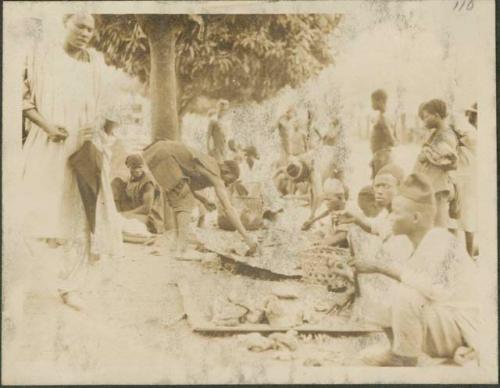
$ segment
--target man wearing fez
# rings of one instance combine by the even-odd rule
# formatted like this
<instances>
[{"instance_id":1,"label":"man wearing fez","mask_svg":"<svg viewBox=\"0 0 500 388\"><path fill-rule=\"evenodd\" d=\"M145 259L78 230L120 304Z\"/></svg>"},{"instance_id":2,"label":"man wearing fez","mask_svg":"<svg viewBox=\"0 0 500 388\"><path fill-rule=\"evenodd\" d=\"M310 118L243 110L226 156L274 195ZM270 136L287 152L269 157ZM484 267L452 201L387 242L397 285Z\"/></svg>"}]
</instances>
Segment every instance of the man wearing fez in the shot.
<instances>
[{"instance_id":1,"label":"man wearing fez","mask_svg":"<svg viewBox=\"0 0 500 388\"><path fill-rule=\"evenodd\" d=\"M393 231L394 235L405 235L412 243L413 253L400 265L385 261L353 259L352 263L359 274L381 274L393 279L397 282L390 294L393 298L389 308L379 314L385 318L384 326L391 342L391 349L378 353L366 354L363 359L365 363L378 366L415 366L427 357L452 358L459 363L469 359L477 359L477 335L478 323L476 269L475 264L464 248L447 229L434 227L434 219L436 211L436 202L430 181L423 174L411 174L401 185L398 195L394 198L392 209ZM382 309L379 305L373 304L372 309Z\"/></svg>"},{"instance_id":2,"label":"man wearing fez","mask_svg":"<svg viewBox=\"0 0 500 388\"><path fill-rule=\"evenodd\" d=\"M229 102L226 100L219 100L217 103L217 107L215 111L210 113L209 125L207 135L207 151L209 155L216 159L218 163L220 163L227 159L228 147L228 143L231 139L231 134L224 120L226 117L229 110Z\"/></svg>"},{"instance_id":3,"label":"man wearing fez","mask_svg":"<svg viewBox=\"0 0 500 388\"><path fill-rule=\"evenodd\" d=\"M150 233L159 234L163 233L164 229L163 214L163 202L160 188L152 176L145 168L141 155L135 154L127 156L125 163L130 172L130 178L126 183L120 178L115 178L112 183L115 200L118 209L125 218L131 218L136 219L145 224Z\"/></svg>"},{"instance_id":4,"label":"man wearing fez","mask_svg":"<svg viewBox=\"0 0 500 388\"><path fill-rule=\"evenodd\" d=\"M224 210L234 227L241 235L249 248L247 255L253 255L257 249L257 244L246 231L236 211L230 201L226 186L236 181L239 176L239 167L235 161L226 161L219 163L211 156L201 153L179 142L166 140L154 142L143 151L143 157L154 178L164 192L167 200L174 212L177 240L182 254L186 248L186 244L189 224L195 197L211 212L216 206L197 192L209 187L213 187L216 195Z\"/></svg>"}]
</instances>

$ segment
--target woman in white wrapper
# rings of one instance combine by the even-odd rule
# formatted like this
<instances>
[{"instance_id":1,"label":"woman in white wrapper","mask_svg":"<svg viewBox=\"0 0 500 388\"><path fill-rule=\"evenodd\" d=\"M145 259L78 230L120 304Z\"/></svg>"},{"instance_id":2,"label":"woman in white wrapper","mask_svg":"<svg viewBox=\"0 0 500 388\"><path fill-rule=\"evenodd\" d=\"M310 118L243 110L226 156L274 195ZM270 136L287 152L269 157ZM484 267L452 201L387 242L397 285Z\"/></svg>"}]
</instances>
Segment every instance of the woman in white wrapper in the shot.
<instances>
[{"instance_id":1,"label":"woman in white wrapper","mask_svg":"<svg viewBox=\"0 0 500 388\"><path fill-rule=\"evenodd\" d=\"M26 197L23 229L25 236L47 242L50 248L63 247L58 249L46 251L49 256L61 256L62 266L66 268L58 276L64 280L59 285L60 296L67 305L75 305L70 298L83 282L90 255L90 238L85 212L75 176L68 162L68 158L77 151L86 140L93 140L98 150L103 150L111 139L95 129L100 126L99 113L103 99L103 76L104 62L102 56L87 48L94 30L94 18L87 14L74 14L64 16L65 40L60 44L44 45L33 52L28 58L25 73L23 100L23 115L31 125L24 148L23 183ZM97 230L104 230L102 214L112 214L114 209L108 208L103 212L107 188L103 183L97 210ZM105 253L112 254L115 248L111 243ZM42 255L47 246L39 246L38 255ZM104 171L101 178L108 175Z\"/></svg>"}]
</instances>

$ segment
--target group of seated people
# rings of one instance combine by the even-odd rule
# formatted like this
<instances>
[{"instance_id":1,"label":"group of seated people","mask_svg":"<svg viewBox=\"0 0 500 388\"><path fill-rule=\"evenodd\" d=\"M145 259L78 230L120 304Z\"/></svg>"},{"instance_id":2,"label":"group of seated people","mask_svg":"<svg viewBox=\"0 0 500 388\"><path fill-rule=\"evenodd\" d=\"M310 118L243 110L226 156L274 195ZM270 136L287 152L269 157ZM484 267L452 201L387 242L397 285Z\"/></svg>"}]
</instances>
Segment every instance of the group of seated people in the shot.
<instances>
[{"instance_id":1,"label":"group of seated people","mask_svg":"<svg viewBox=\"0 0 500 388\"><path fill-rule=\"evenodd\" d=\"M320 199L326 206L326 210L317 217L310 218L303 224L303 230L308 230L320 219L329 216L331 220L320 232L320 243L351 249L351 264L359 275L359 282L361 294L356 303L355 315L382 327L390 340L390 348L377 350L369 349L363 352L363 361L369 365L384 366L406 366L425 365L429 362L454 360L458 365L478 361L478 325L476 264L466 250L464 244L457 243L457 237L447 229L436 225L437 206L434 189L428 177L420 172L412 173L405 178L403 170L394 163L389 163L378 170L369 188L365 187L359 192L357 204L349 200L349 190L341 179L328 177L323 183Z\"/></svg>"},{"instance_id":2,"label":"group of seated people","mask_svg":"<svg viewBox=\"0 0 500 388\"><path fill-rule=\"evenodd\" d=\"M415 366L437 359L450 360L462 364L479 362L477 291L476 263L447 221L451 214L450 205L453 196L448 174L456 160L456 136L443 124L447 108L441 100L432 100L421 105L420 114L425 126L430 132L430 137L423 145L412 172L407 176L392 158L391 147L387 147L384 158L377 154L372 163L372 183L359 191L357 204L349 200L349 192L341 176L323 175L324 179L318 179L320 195L311 204L311 214L301 228L306 232L320 219L329 216L332 222L320 234L321 243L350 248L352 259L351 264L359 275L361 295L357 302L356 314L383 327L390 341L390 347L377 352L366 351L363 358L366 364L381 366ZM320 202L325 202L326 210L317 217L313 216Z\"/></svg>"},{"instance_id":3,"label":"group of seated people","mask_svg":"<svg viewBox=\"0 0 500 388\"><path fill-rule=\"evenodd\" d=\"M308 186L310 214L301 227L305 234L321 219L330 217L331 222L321 236L322 243L349 248L353 259L351 264L360 275L359 282L361 289L358 313L384 328L390 341L390 348L375 354L365 354L364 361L372 365L411 366L419 364L429 358L452 358L459 363L478 359L478 344L477 340L478 318L476 303L475 263L462 244L457 243L457 237L440 223L440 194L436 192L432 178L421 165L425 163L441 166L444 162L424 146L412 173L405 177L404 172L391 158L374 166L372 182L358 193L356 204L350 197L341 164L331 145L323 141L320 145L299 155L289 155L277 171L296 183L303 183ZM231 199L233 195L248 196L248 190L240 181L240 163L245 160L247 164L258 157L256 150L248 150L240 160L226 160L218 162L215 158L175 141L157 141L145 149L141 155L131 155L125 160L130 172L129 181L114 180L113 187L118 208L125 218L140 220L151 233L163 233L163 199L167 201L173 212L177 240L176 252L185 252L192 211L198 200L208 212L219 208L218 226L223 229L238 231L248 247L247 255L254 255L259 249L256 241L248 231L261 227L264 210L261 206L258 214L244 216L235 207ZM212 187L218 202L217 206L199 192ZM426 121L428 127L435 124L435 116ZM327 207L320 215L316 214L324 203ZM427 109L431 111L437 107L434 102Z\"/></svg>"}]
</instances>

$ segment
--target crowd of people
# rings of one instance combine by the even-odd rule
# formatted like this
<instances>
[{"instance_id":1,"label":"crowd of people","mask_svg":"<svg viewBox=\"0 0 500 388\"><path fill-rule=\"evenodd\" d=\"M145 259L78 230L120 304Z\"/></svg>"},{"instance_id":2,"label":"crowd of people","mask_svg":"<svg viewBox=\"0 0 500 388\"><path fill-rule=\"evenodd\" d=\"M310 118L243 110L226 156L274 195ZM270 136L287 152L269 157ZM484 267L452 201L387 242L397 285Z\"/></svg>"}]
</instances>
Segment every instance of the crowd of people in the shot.
<instances>
[{"instance_id":1,"label":"crowd of people","mask_svg":"<svg viewBox=\"0 0 500 388\"><path fill-rule=\"evenodd\" d=\"M474 278L476 273L475 262L478 253L474 240L476 210L475 171L477 124L477 103L465 112L469 126L459 128L448 120L447 104L437 98L422 103L418 113L427 135L410 174L406 176L394 157L395 140L384 116L388 95L381 89L372 93L372 107L379 115L372 129L370 137L372 182L359 192L357 204L349 200L349 190L344 181L344 169L332 142L324 142L309 151L305 140L290 123L290 110L279 124L284 157L276 165L282 180L276 182L278 187L292 188L286 193L294 193L294 184L305 182L310 194L310 215L301 228L307 232L318 219L330 216L333 221L326 232L321 235L323 243L349 248L353 258L352 264L359 274L372 275L359 280L365 295L358 304L361 314L387 329L393 347L383 352L364 355L368 364L392 366L417 365L422 354L433 357L448 357L463 362L476 358L478 320L474 302L477 284ZM326 210L316 218L315 214L322 201L326 203ZM461 231L465 233L465 244L459 237Z\"/></svg>"},{"instance_id":2,"label":"crowd of people","mask_svg":"<svg viewBox=\"0 0 500 388\"><path fill-rule=\"evenodd\" d=\"M461 128L449 123L446 103L438 99L423 102L418 113L429 136L422 146L412 172L407 177L392 155L396 142L385 118L387 93L380 89L371 94L372 106L379 116L371 131L371 179L354 200L345 179L346 147L340 118L333 118L327 130L316 129L314 113L309 110L305 123L298 120L295 107L290 107L275 125L281 141L281 156L274 162L272 181L281 196L304 198L309 205L309 214L302 224L302 233L312 233L319 220L330 217L331 221L324 233L323 243L350 249L353 259L351 263L359 275L382 276L392 280L389 287L366 283L367 294L372 287L391 296L387 307L380 303L366 303L379 324L386 329L392 345L388 351L365 358L373 365L416 366L422 354L434 357L452 357L472 358L478 350L476 337L478 316L475 307L473 274L477 249L474 244L476 208L475 175L477 103L466 112L471 128ZM260 197L262 193L246 184L244 177L250 173L259 159L258 147L238 144L224 119L231 103L221 99L209 114L206 153L177 141L161 140L149 145L139 154L129 154L125 163L130 172L129 178L110 181L110 148L115 139L114 130L120 121L110 109L104 109L102 83L98 69L102 58L88 47L94 28L92 15L74 14L64 17L66 40L50 54L34 55L27 63L24 82L23 116L31 125L24 147L25 161L23 170L24 194L28 195L25 233L51 248L64 250L64 260L74 260L70 269L57 287L63 302L77 309L81 308L74 293L79 268L89 261L123 254L123 240L133 242L142 236L153 238L164 233L168 214L172 214L176 239L171 249L175 255L185 255L190 246L190 226L193 209L201 208L198 226L203 226L204 212L218 210L218 228L238 231L248 247L247 256L259 254L259 244L249 231L268 226L282 210L263 200L264 205L238 209L233 205L236 198ZM200 192L213 189L216 204ZM465 244L459 243L460 230L465 232Z\"/></svg>"}]
</instances>

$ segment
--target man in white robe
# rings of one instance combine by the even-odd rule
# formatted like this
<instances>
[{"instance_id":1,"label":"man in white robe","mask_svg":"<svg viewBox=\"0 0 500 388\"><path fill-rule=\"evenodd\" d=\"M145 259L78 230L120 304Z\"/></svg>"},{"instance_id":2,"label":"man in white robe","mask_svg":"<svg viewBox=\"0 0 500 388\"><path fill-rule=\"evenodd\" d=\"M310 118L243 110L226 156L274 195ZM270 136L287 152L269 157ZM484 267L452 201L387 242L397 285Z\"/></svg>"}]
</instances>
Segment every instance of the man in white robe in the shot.
<instances>
[{"instance_id":1,"label":"man in white robe","mask_svg":"<svg viewBox=\"0 0 500 388\"><path fill-rule=\"evenodd\" d=\"M47 260L42 261L47 269L65 268L56 281L61 297L66 304L76 306L77 302L70 302L70 296L85 283L85 274L90 252L90 237L88 225L75 176L68 162L68 158L77 151L86 140L92 140L99 125L99 111L102 107L103 95L103 86L102 72L105 63L101 55L87 48L95 28L93 16L86 14L65 15L63 20L66 34L63 41L41 47L28 58L23 93L23 118L27 119L31 127L23 149L24 163L22 172L24 189L23 234L28 240L48 241L50 248L63 247L46 251L46 247L35 248L33 262L40 262L39 256L47 255Z\"/></svg>"},{"instance_id":2,"label":"man in white robe","mask_svg":"<svg viewBox=\"0 0 500 388\"><path fill-rule=\"evenodd\" d=\"M401 185L400 192L393 202L393 234L404 235L411 241L414 250L408 259L399 265L370 259L357 259L352 262L359 274L380 273L396 281L396 286L386 297L391 300L390 307L384 311L380 311L380 315L385 315L385 327L390 329L391 349L375 354L365 355L365 363L378 366L416 366L419 361L428 357L452 358L460 352L462 358L466 353L470 358L477 356L478 344L477 340L479 316L477 306L477 270L475 264L462 245L458 243L455 237L445 229L433 227L436 207L432 185L423 174L411 174ZM373 304L372 309L381 309L379 305Z\"/></svg>"}]
</instances>

